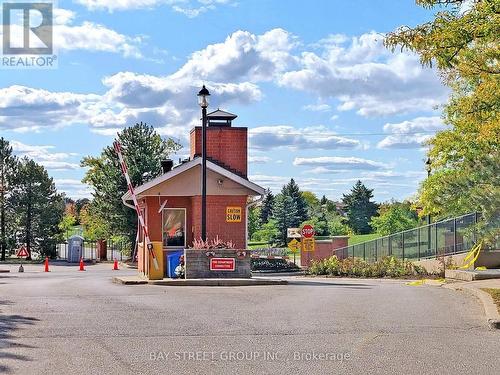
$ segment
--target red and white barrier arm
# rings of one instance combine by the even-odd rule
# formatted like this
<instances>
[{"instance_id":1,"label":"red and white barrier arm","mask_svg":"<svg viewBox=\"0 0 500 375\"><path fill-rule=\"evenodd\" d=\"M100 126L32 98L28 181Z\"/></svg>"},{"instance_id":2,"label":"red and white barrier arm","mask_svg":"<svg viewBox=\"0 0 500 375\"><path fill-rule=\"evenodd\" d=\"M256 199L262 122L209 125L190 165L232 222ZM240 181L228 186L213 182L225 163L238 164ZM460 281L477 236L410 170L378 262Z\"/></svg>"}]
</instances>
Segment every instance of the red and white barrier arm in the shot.
<instances>
[{"instance_id":1,"label":"red and white barrier arm","mask_svg":"<svg viewBox=\"0 0 500 375\"><path fill-rule=\"evenodd\" d=\"M127 166L125 162L122 154L121 145L118 141L113 142L114 149L118 156L120 163L123 175L124 175L127 183L128 190L132 198L138 217L139 222L144 231L144 235L146 243L147 248L152 258L155 269L159 271L159 266L158 261L154 253L153 249L153 245L150 240L147 226L145 224L144 218L138 204L137 198L129 176Z\"/></svg>"}]
</instances>

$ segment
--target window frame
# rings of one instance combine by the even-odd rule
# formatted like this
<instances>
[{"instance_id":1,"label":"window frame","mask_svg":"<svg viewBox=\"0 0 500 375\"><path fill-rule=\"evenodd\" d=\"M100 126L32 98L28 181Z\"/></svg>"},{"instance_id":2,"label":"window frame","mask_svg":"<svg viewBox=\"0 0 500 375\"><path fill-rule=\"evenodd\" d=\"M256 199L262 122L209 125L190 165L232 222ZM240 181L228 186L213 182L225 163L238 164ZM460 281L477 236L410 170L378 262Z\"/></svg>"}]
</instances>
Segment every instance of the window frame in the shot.
<instances>
[{"instance_id":1,"label":"window frame","mask_svg":"<svg viewBox=\"0 0 500 375\"><path fill-rule=\"evenodd\" d=\"M165 249L179 248L181 246L185 249L186 248L187 240L187 227L186 229L187 221L187 210L186 208L166 207L162 209L161 217L162 215L162 225L161 229L162 247ZM180 211L184 211L184 244L180 245L168 246L164 244L163 239L165 225L164 218L164 211L168 211L168 210L172 211L175 210Z\"/></svg>"}]
</instances>

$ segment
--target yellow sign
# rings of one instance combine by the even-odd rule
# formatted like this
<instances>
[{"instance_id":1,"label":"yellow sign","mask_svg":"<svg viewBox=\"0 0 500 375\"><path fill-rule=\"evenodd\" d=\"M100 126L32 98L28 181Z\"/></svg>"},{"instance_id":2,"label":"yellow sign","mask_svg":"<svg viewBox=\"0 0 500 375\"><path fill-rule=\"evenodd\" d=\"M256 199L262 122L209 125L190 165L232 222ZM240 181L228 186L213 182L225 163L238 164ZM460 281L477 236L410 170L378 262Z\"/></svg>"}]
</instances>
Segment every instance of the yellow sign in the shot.
<instances>
[{"instance_id":1,"label":"yellow sign","mask_svg":"<svg viewBox=\"0 0 500 375\"><path fill-rule=\"evenodd\" d=\"M295 239L292 239L288 244L288 248L294 253L298 252L300 248L300 242Z\"/></svg>"},{"instance_id":2,"label":"yellow sign","mask_svg":"<svg viewBox=\"0 0 500 375\"><path fill-rule=\"evenodd\" d=\"M226 206L226 222L234 223L237 222L241 222L242 220L242 208L240 207L232 207L228 206L227 208Z\"/></svg>"},{"instance_id":3,"label":"yellow sign","mask_svg":"<svg viewBox=\"0 0 500 375\"><path fill-rule=\"evenodd\" d=\"M314 252L315 250L315 242L314 238L303 238L301 243L302 247L302 251L307 252Z\"/></svg>"}]
</instances>

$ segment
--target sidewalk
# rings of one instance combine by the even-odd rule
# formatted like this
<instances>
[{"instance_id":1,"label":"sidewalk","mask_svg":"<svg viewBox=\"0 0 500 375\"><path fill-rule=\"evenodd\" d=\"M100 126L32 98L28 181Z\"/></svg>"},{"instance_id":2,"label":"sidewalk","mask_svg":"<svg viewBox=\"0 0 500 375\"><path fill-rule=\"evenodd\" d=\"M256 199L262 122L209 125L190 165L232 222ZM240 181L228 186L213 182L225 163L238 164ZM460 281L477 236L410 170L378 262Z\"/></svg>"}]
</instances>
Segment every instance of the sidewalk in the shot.
<instances>
[{"instance_id":1,"label":"sidewalk","mask_svg":"<svg viewBox=\"0 0 500 375\"><path fill-rule=\"evenodd\" d=\"M500 279L490 279L488 280L482 280L467 282L455 282L443 285L446 288L460 291L461 290L465 291L477 297L482 303L489 326L492 328L500 329L500 314L497 306L494 302L490 294L480 289L485 288L489 288L500 289Z\"/></svg>"}]
</instances>

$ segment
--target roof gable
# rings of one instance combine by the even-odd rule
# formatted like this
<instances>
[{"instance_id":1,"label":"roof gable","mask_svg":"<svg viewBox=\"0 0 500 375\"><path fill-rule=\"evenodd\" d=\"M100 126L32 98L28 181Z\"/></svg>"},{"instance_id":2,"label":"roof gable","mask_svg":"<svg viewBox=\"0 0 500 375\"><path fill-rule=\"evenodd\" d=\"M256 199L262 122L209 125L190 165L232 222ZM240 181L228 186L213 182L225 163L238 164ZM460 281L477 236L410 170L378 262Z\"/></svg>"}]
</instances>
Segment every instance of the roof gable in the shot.
<instances>
[{"instance_id":1,"label":"roof gable","mask_svg":"<svg viewBox=\"0 0 500 375\"><path fill-rule=\"evenodd\" d=\"M147 191L156 187L161 184L189 171L193 168L201 164L202 159L198 157L175 168L171 171L160 176L142 185L135 188L135 192L138 196ZM255 193L255 195L261 195L265 194L265 189L258 185L224 168L208 160L207 161L207 169L227 178L237 184ZM123 195L122 199L127 200L131 199L130 193L127 193Z\"/></svg>"}]
</instances>

